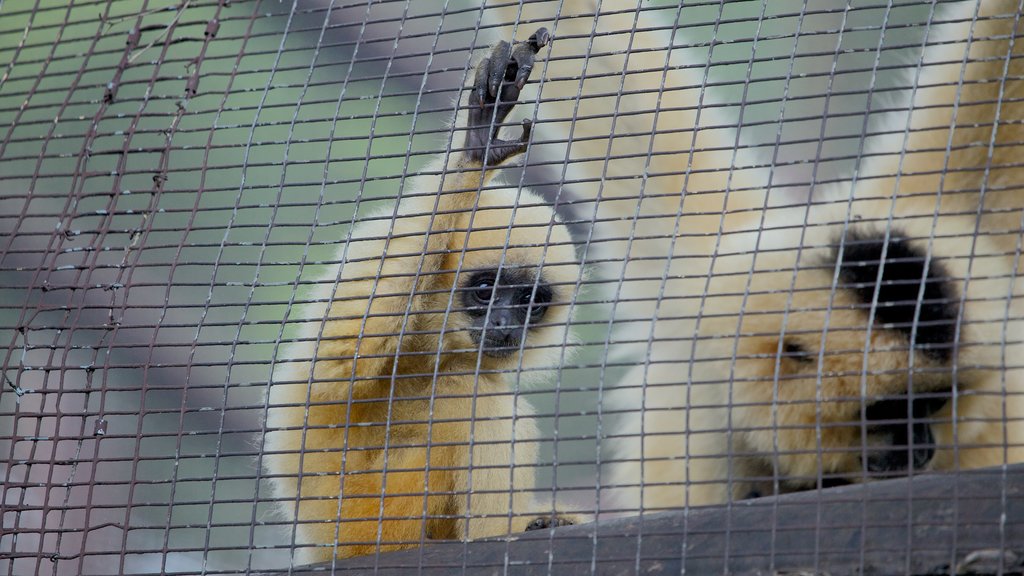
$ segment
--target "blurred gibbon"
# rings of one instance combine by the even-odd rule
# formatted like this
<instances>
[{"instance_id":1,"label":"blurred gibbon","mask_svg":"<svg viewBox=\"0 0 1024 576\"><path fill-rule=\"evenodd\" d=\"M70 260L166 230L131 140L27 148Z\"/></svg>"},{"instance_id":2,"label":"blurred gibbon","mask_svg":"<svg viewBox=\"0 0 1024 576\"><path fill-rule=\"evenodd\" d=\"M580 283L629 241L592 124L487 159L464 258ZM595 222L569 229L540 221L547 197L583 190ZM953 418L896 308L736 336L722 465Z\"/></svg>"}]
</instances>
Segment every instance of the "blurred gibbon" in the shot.
<instances>
[{"instance_id":1,"label":"blurred gibbon","mask_svg":"<svg viewBox=\"0 0 1024 576\"><path fill-rule=\"evenodd\" d=\"M268 397L264 462L281 512L295 524L298 561L303 563L417 546L425 539L464 539L499 535L574 522L533 501L538 432L529 406L516 395L516 374L555 367L569 334L570 304L580 271L568 232L549 207L528 191L486 187L499 168L525 151L530 126L524 122L521 140L500 140L497 128L511 111L533 68L534 55L548 40L543 28L525 43L498 43L477 68L464 114L456 120L456 132L465 131L465 144L418 178L395 207L354 225L349 242L338 248L338 262L314 292L305 317L324 319L305 325L300 340L283 351Z\"/></svg>"},{"instance_id":2,"label":"blurred gibbon","mask_svg":"<svg viewBox=\"0 0 1024 576\"><path fill-rule=\"evenodd\" d=\"M704 71L683 65L668 27L679 13L635 0L568 0L514 5L494 1L488 15L496 22L546 22L555 38L538 99L539 134L556 143L542 157L564 159L578 217L594 222L584 259L611 295L616 361L633 366L603 398L605 411L625 413L606 441L609 454L601 481L614 506L636 511L718 503L726 500L904 475L917 471L974 468L1024 460L1022 443L1024 339L1019 281L1024 171L1018 165L1024 154L1024 59L1019 0L981 0L937 10L920 63L908 66L914 84L909 114L886 126L886 135L874 138L852 182L821 193L808 205L772 208L765 176L743 152L728 120L717 115L704 91Z\"/></svg>"}]
</instances>

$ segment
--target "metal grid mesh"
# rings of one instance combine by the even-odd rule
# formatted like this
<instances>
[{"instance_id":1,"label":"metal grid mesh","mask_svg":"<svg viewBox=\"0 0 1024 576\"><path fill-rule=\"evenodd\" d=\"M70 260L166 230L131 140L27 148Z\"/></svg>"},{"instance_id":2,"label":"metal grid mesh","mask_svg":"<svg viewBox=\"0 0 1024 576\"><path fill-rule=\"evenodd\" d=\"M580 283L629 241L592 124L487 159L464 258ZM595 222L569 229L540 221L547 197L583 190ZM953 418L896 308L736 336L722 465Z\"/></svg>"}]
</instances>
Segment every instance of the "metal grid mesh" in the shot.
<instances>
[{"instance_id":1,"label":"metal grid mesh","mask_svg":"<svg viewBox=\"0 0 1024 576\"><path fill-rule=\"evenodd\" d=\"M802 570L825 572L837 553L863 572L889 544L871 531L894 526L906 545L883 571L915 573L939 567L952 574L974 562L992 571L1017 569L1013 467L972 481L965 470L1020 461L1017 274L1022 214L1015 155L1021 118L1017 2L639 2L633 1L447 2L35 2L0 2L0 327L7 343L0 394L0 459L4 472L0 568L6 574L231 573L296 569L302 562L346 553L346 536L360 517L376 526L361 551L414 550L326 564L344 573L425 573L437 566L466 572L559 574L640 570L648 561L697 570L772 571L797 556ZM583 270L550 285L565 292L573 320L545 328L563 335L540 356L528 338L497 371L481 350L474 370L451 373L435 335L459 333L461 287L434 288L446 306L396 310L407 357L433 358L426 368L389 360L381 376L393 391L405 380L433 383L424 397L331 398L331 388L375 381L362 373L319 373L298 361L343 362L329 327L355 317L357 342L373 341L366 319L326 310L327 301L388 300L377 272L365 293L350 288L389 247L430 241L398 230L438 193L436 180L459 182L458 171L437 172L430 160L460 158L464 126L448 124L481 55L498 39L524 39L541 25L554 32L513 115L536 123L524 169L504 169L512 204L481 205L444 230L479 229L491 211L516 222L551 207L572 234L570 242L550 220L534 225L535 245L522 241L523 226L491 228L503 267L524 247L539 246L549 275L577 264L555 258L571 250ZM504 531L556 510L599 522L497 544L429 544L477 522L496 519ZM391 516L388 497L354 492L360 476L385 483L418 478L412 509ZM299 422L275 427L267 391L290 383L307 392L288 407ZM507 479L500 512L474 509L474 475ZM408 452L460 451L476 464L396 468ZM439 429L468 422L469 435L421 446L401 434L417 424ZM935 477L872 491L834 485L917 475L926 467ZM428 251L411 252L407 278L441 277ZM317 489L332 481L349 501L372 500L374 513L359 515ZM448 275L466 277L475 270L473 241L464 239ZM349 434L387 428L387 450L348 445ZM911 532L917 522L953 529L953 543ZM287 488L289 456L304 459L299 489ZM415 420L399 415L395 398L430 407ZM538 437L509 443L483 433L496 428L510 437L535 426ZM461 473L470 477L437 488L430 474ZM951 502L952 515L918 518L919 511ZM413 330L417 315L444 319L424 333ZM471 384L469 396L446 391L453 378ZM343 438L342 445L316 445L317 431ZM334 521L309 518L312 509L333 509ZM388 530L411 519L416 537ZM506 412L473 412L494 399ZM521 281L536 299L540 276ZM879 501L896 516L885 520L872 505ZM448 498L438 512L425 493Z\"/></svg>"}]
</instances>

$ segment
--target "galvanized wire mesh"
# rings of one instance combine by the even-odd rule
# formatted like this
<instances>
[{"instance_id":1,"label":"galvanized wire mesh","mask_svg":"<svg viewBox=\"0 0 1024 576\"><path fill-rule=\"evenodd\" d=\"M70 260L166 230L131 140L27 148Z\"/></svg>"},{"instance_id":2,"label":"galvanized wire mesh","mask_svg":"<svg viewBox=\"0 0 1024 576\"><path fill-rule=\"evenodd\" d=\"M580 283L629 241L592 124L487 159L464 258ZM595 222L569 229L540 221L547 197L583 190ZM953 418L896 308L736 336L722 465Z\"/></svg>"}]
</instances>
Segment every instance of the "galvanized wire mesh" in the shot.
<instances>
[{"instance_id":1,"label":"galvanized wire mesh","mask_svg":"<svg viewBox=\"0 0 1024 576\"><path fill-rule=\"evenodd\" d=\"M359 548L362 559L329 561L322 569L346 573L623 573L656 569L901 573L1017 570L1022 536L1014 500L1021 450L1019 396L1021 196L1016 137L1023 117L1018 2L641 2L634 0L513 2L183 1L34 2L0 2L0 332L6 344L0 393L0 465L4 469L0 569L6 574L231 573L289 570ZM432 205L440 184L468 174L429 163L462 158L464 124L449 125L482 56L496 40L523 40L542 25L553 32L513 115L536 125L522 168L505 168L506 196L490 183L469 191L497 200L450 221ZM460 279L480 268L480 248L498 252L502 271L529 267L513 254L539 254L547 273L519 277L532 299L549 288L573 318L526 328L560 335L540 350L527 337L494 369L487 351L465 349L476 369L450 371L451 342L469 342ZM521 541L431 543L466 535L497 536L558 510L597 525L540 532ZM398 332L372 334L368 301L397 298ZM433 283L434 306L415 310L407 293L386 291L408 279ZM518 223L551 209L572 237L549 218L526 226L482 226L491 217ZM360 343L390 338L394 354L359 354ZM397 260L398 275L366 274L385 253ZM267 394L289 384L302 392L283 406ZM873 481L926 474L931 477L874 489ZM473 455L469 464L429 459L448 452ZM474 499L501 498L504 509L475 509ZM385 445L348 442L379 429ZM368 375L350 366L376 360L387 367ZM508 481L497 493L479 483L495 474ZM388 476L394 485L422 487L384 498ZM462 242L425 249L442 232ZM424 393L402 393L406 381L429 383ZM417 445L416 425L438 436ZM384 397L359 392L383 381ZM351 537L359 520L375 528ZM428 409L410 417L401 403ZM1005 466L973 477L967 469Z\"/></svg>"}]
</instances>

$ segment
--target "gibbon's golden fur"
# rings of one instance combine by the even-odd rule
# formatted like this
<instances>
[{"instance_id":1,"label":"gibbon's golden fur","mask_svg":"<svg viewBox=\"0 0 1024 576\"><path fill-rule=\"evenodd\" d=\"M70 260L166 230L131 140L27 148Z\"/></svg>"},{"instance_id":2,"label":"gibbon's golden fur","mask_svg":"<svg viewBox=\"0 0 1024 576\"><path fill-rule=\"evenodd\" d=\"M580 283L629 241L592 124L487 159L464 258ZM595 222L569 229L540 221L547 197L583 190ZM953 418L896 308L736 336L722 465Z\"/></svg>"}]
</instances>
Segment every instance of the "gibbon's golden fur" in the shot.
<instances>
[{"instance_id":1,"label":"gibbon's golden fur","mask_svg":"<svg viewBox=\"0 0 1024 576\"><path fill-rule=\"evenodd\" d=\"M515 373L554 367L568 337L569 305L580 271L568 232L551 209L528 191L485 188L499 166L525 151L528 124L520 141L502 141L490 122L501 123L514 105L532 67L535 52L548 41L543 28L528 41L513 46L501 42L478 67L465 118L457 119L456 128L466 129L466 146L428 171L445 174L420 176L395 209L355 225L350 241L338 251L340 266L330 272L312 296L315 308L307 317L325 319L305 326L300 341L287 349L269 392L265 462L282 513L296 524L297 560L304 563L418 546L421 540L478 538L573 522L533 500L537 432L530 407L515 394Z\"/></svg>"},{"instance_id":2,"label":"gibbon's golden fur","mask_svg":"<svg viewBox=\"0 0 1024 576\"><path fill-rule=\"evenodd\" d=\"M615 507L646 510L717 503L725 500L933 470L981 467L1024 460L1024 383L1018 358L1024 357L1021 284L1017 279L1024 200L1019 159L1024 156L1024 65L1019 0L984 0L937 11L916 81L907 127L870 143L877 157L861 163L853 186L835 187L824 202L797 208L770 208L766 177L736 150L738 141L706 105L702 74L682 65L667 26L676 16L659 19L647 3L631 0L566 0L491 8L489 13L496 22L546 22L555 38L538 97L541 133L569 143L543 157L565 157L581 214L595 221L585 264L592 262L617 301L612 309L619 360L634 365L604 398L605 409L626 412L606 444L611 453L603 481Z\"/></svg>"}]
</instances>

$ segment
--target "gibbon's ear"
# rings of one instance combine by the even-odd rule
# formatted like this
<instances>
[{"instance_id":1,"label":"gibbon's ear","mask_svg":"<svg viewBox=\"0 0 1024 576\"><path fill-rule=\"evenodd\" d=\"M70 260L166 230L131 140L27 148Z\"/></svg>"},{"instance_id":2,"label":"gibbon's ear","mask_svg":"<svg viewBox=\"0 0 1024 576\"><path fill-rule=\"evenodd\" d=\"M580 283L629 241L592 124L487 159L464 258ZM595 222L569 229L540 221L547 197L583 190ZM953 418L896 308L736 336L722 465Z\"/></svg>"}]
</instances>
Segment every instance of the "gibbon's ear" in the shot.
<instances>
[{"instance_id":1,"label":"gibbon's ear","mask_svg":"<svg viewBox=\"0 0 1024 576\"><path fill-rule=\"evenodd\" d=\"M955 288L945 267L941 263L910 243L908 239L897 230L891 230L888 236L882 231L849 230L840 245L840 237L834 244L832 259L839 267L839 282L837 289L853 290L861 304L865 315L869 314L872 302L878 297L874 315L875 322L903 333L923 354L937 361L948 362L951 358L959 307Z\"/></svg>"}]
</instances>

